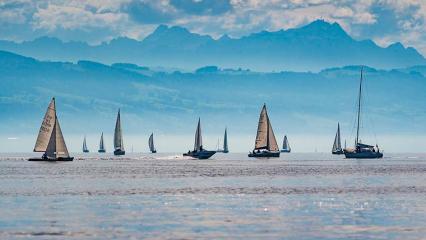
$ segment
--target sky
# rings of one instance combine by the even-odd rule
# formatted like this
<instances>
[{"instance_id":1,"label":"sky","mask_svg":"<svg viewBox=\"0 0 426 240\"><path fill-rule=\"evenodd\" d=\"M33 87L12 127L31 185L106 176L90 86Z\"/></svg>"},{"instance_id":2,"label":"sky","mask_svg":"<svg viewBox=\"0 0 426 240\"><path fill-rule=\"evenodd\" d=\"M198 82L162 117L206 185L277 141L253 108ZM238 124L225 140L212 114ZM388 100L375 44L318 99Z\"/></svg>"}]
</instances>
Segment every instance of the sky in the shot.
<instances>
[{"instance_id":1,"label":"sky","mask_svg":"<svg viewBox=\"0 0 426 240\"><path fill-rule=\"evenodd\" d=\"M426 56L426 0L343 0L337 1L325 0L145 0L0 0L0 39L19 41L31 40L44 35L60 38L65 41L84 41L94 45L119 37L127 37L140 40L147 36L160 24L184 26L193 32L210 35L216 38L226 34L232 37L239 37L264 30L273 31L298 27L317 19L322 19L332 22L337 22L352 36L357 39L372 39L381 46L386 46L394 42L400 42L407 46L413 46Z\"/></svg>"}]
</instances>

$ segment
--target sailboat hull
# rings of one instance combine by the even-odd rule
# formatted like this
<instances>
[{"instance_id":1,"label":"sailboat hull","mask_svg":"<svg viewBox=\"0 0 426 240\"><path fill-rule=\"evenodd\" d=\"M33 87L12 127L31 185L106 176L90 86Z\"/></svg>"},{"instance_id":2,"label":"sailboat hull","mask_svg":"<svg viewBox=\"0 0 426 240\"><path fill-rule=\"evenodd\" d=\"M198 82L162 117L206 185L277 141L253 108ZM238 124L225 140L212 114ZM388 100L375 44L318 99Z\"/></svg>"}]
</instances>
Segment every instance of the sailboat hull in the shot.
<instances>
[{"instance_id":1,"label":"sailboat hull","mask_svg":"<svg viewBox=\"0 0 426 240\"><path fill-rule=\"evenodd\" d=\"M83 153L89 153L89 150L83 150Z\"/></svg>"},{"instance_id":2,"label":"sailboat hull","mask_svg":"<svg viewBox=\"0 0 426 240\"><path fill-rule=\"evenodd\" d=\"M337 151L332 151L332 154L337 155L345 154L344 153L344 151L342 150L335 150Z\"/></svg>"},{"instance_id":3,"label":"sailboat hull","mask_svg":"<svg viewBox=\"0 0 426 240\"><path fill-rule=\"evenodd\" d=\"M291 151L292 150L284 149L280 151L282 152L280 153L290 153Z\"/></svg>"},{"instance_id":4,"label":"sailboat hull","mask_svg":"<svg viewBox=\"0 0 426 240\"><path fill-rule=\"evenodd\" d=\"M216 151L210 151L204 150L202 151L194 151L182 154L184 155L182 156L187 156L199 159L208 159L216 153Z\"/></svg>"},{"instance_id":5,"label":"sailboat hull","mask_svg":"<svg viewBox=\"0 0 426 240\"><path fill-rule=\"evenodd\" d=\"M58 158L31 158L27 160L30 161L45 161L49 162L64 161L73 161L74 157L60 157Z\"/></svg>"},{"instance_id":6,"label":"sailboat hull","mask_svg":"<svg viewBox=\"0 0 426 240\"><path fill-rule=\"evenodd\" d=\"M114 151L114 155L118 156L123 155L125 155L125 151L123 150L118 149Z\"/></svg>"},{"instance_id":7,"label":"sailboat hull","mask_svg":"<svg viewBox=\"0 0 426 240\"><path fill-rule=\"evenodd\" d=\"M98 150L98 153L105 153L107 151L105 150Z\"/></svg>"},{"instance_id":8,"label":"sailboat hull","mask_svg":"<svg viewBox=\"0 0 426 240\"><path fill-rule=\"evenodd\" d=\"M263 158L278 157L280 156L280 152L279 151L275 152L266 151L262 151L260 152L252 152L248 154L248 157Z\"/></svg>"},{"instance_id":9,"label":"sailboat hull","mask_svg":"<svg viewBox=\"0 0 426 240\"><path fill-rule=\"evenodd\" d=\"M158 151L155 150L151 151L151 153L158 153L156 152Z\"/></svg>"},{"instance_id":10,"label":"sailboat hull","mask_svg":"<svg viewBox=\"0 0 426 240\"><path fill-rule=\"evenodd\" d=\"M379 152L373 152L367 151L365 152L346 152L344 153L346 158L361 159L368 159L381 158L383 157L383 153Z\"/></svg>"}]
</instances>

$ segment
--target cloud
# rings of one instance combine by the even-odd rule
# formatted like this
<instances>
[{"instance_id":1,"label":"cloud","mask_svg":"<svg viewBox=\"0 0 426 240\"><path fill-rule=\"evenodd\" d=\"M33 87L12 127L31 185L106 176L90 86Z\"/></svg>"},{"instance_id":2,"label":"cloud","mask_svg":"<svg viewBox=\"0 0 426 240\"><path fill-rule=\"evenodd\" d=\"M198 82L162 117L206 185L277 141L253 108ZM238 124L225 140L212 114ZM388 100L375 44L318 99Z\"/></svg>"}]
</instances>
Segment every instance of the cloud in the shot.
<instances>
[{"instance_id":1,"label":"cloud","mask_svg":"<svg viewBox=\"0 0 426 240\"><path fill-rule=\"evenodd\" d=\"M170 3L172 5L177 9L189 14L200 15L205 15L203 14L212 15L217 15L225 13L232 10L232 6L229 0L171 0Z\"/></svg>"},{"instance_id":2,"label":"cloud","mask_svg":"<svg viewBox=\"0 0 426 240\"><path fill-rule=\"evenodd\" d=\"M173 19L177 17L176 14L175 9L171 7L167 1L148 1L134 0L129 3L124 5L123 10L128 13L131 18L135 21L144 24L157 24L168 23L172 21Z\"/></svg>"}]
</instances>

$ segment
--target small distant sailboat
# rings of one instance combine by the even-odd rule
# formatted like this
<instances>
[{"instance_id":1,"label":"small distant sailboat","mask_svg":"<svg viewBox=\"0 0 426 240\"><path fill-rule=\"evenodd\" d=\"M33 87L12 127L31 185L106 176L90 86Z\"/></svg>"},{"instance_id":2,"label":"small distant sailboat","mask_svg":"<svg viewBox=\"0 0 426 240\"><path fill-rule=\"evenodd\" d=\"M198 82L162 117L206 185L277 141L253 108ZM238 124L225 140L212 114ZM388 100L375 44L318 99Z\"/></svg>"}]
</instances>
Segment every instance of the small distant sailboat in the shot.
<instances>
[{"instance_id":1,"label":"small distant sailboat","mask_svg":"<svg viewBox=\"0 0 426 240\"><path fill-rule=\"evenodd\" d=\"M282 153L289 153L291 152L291 148L288 141L287 137L285 134L283 142L283 146L281 150Z\"/></svg>"},{"instance_id":2,"label":"small distant sailboat","mask_svg":"<svg viewBox=\"0 0 426 240\"><path fill-rule=\"evenodd\" d=\"M52 99L48 107L41 126L39 132L33 152L45 152L41 158L31 158L27 160L31 161L73 161L74 158L69 156L69 155L60 126L59 121L57 117L56 112L55 98Z\"/></svg>"},{"instance_id":3,"label":"small distant sailboat","mask_svg":"<svg viewBox=\"0 0 426 240\"><path fill-rule=\"evenodd\" d=\"M203 159L207 159L214 155L217 152L215 151L209 151L204 149L202 144L202 140L201 127L200 120L199 118L195 136L194 150L192 151L188 151L188 152L183 154L183 156L189 156L194 158Z\"/></svg>"},{"instance_id":4,"label":"small distant sailboat","mask_svg":"<svg viewBox=\"0 0 426 240\"><path fill-rule=\"evenodd\" d=\"M114 155L125 155L125 153L123 141L121 125L120 110L120 108L118 111L115 129L114 134Z\"/></svg>"},{"instance_id":5,"label":"small distant sailboat","mask_svg":"<svg viewBox=\"0 0 426 240\"><path fill-rule=\"evenodd\" d=\"M345 149L344 152L346 158L381 158L383 157L383 153L381 153L379 149L377 144L376 143L376 148L373 146L361 143L361 141L359 137L360 133L360 118L362 106L362 100L361 102L362 96L362 90L363 74L363 70L361 67L361 72L359 90L358 102L357 121L357 130L355 142L355 148L353 149Z\"/></svg>"},{"instance_id":6,"label":"small distant sailboat","mask_svg":"<svg viewBox=\"0 0 426 240\"><path fill-rule=\"evenodd\" d=\"M83 153L89 153L89 151L87 147L86 141L86 137L85 135L83 142L83 146L82 147Z\"/></svg>"},{"instance_id":7,"label":"small distant sailboat","mask_svg":"<svg viewBox=\"0 0 426 240\"><path fill-rule=\"evenodd\" d=\"M344 153L344 152L341 146L341 142L340 129L340 125L338 122L338 126L334 141L334 143L332 149L332 154L336 154L339 155Z\"/></svg>"},{"instance_id":8,"label":"small distant sailboat","mask_svg":"<svg viewBox=\"0 0 426 240\"><path fill-rule=\"evenodd\" d=\"M218 148L217 152L225 153L229 153L228 145L227 134L227 128L225 128L224 139L223 145L223 149L219 149L219 139L218 142Z\"/></svg>"},{"instance_id":9,"label":"small distant sailboat","mask_svg":"<svg viewBox=\"0 0 426 240\"><path fill-rule=\"evenodd\" d=\"M148 144L149 142L149 148L151 152L151 153L155 153L157 152L154 145L153 133L152 133L149 138Z\"/></svg>"},{"instance_id":10,"label":"small distant sailboat","mask_svg":"<svg viewBox=\"0 0 426 240\"><path fill-rule=\"evenodd\" d=\"M104 145L104 143L103 132L102 132L100 140L98 153L105 153L106 151Z\"/></svg>"},{"instance_id":11,"label":"small distant sailboat","mask_svg":"<svg viewBox=\"0 0 426 240\"><path fill-rule=\"evenodd\" d=\"M247 155L250 157L279 157L280 153L276 139L270 122L265 104L264 104L260 114L258 125L257 133L254 150Z\"/></svg>"}]
</instances>

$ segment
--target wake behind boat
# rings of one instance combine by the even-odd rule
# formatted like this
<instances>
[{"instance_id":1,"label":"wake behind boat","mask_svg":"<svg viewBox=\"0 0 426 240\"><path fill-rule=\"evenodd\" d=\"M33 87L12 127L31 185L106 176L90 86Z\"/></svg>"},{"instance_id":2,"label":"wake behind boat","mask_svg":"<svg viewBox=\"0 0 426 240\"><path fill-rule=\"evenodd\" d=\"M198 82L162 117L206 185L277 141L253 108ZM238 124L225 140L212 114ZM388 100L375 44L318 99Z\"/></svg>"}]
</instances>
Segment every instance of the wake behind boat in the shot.
<instances>
[{"instance_id":1,"label":"wake behind boat","mask_svg":"<svg viewBox=\"0 0 426 240\"><path fill-rule=\"evenodd\" d=\"M361 67L361 72L359 88L358 104L357 119L357 130L354 149L345 149L344 152L346 158L381 158L383 157L383 153L381 153L379 148L377 144L376 143L376 148L373 146L365 144L362 144L359 137L360 135L360 118L362 107L362 100L361 102L362 96L362 92L363 74L363 70Z\"/></svg>"},{"instance_id":2,"label":"wake behind boat","mask_svg":"<svg viewBox=\"0 0 426 240\"><path fill-rule=\"evenodd\" d=\"M74 158L69 156L69 154L63 137L58 118L57 119L56 111L55 98L52 99L48 107L41 126L39 132L33 152L45 152L41 158L31 158L27 160L31 161L73 161Z\"/></svg>"},{"instance_id":3,"label":"wake behind boat","mask_svg":"<svg viewBox=\"0 0 426 240\"><path fill-rule=\"evenodd\" d=\"M121 125L120 108L118 111L115 129L114 134L114 155L125 155L125 153L123 141Z\"/></svg>"},{"instance_id":4,"label":"wake behind boat","mask_svg":"<svg viewBox=\"0 0 426 240\"><path fill-rule=\"evenodd\" d=\"M270 122L265 104L264 104L260 114L258 125L257 133L254 150L247 155L250 157L279 157L280 153L276 139Z\"/></svg>"},{"instance_id":5,"label":"wake behind boat","mask_svg":"<svg viewBox=\"0 0 426 240\"><path fill-rule=\"evenodd\" d=\"M188 152L183 154L183 156L187 156L199 159L207 159L214 155L217 152L215 151L209 151L204 149L202 145L202 140L201 129L200 120L199 118L195 136L194 150L192 151L188 151Z\"/></svg>"}]
</instances>

